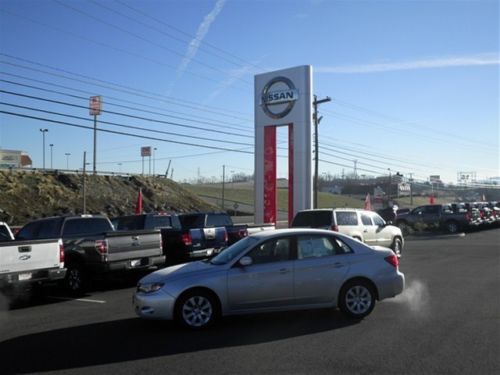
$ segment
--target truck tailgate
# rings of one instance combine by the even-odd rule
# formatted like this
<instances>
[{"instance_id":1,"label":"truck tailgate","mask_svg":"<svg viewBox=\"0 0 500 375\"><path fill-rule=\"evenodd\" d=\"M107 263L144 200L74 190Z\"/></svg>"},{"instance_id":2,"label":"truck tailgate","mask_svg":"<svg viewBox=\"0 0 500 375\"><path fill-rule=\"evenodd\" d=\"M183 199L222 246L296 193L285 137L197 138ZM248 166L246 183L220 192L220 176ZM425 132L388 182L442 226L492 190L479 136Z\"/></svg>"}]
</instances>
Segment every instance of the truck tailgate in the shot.
<instances>
[{"instance_id":1,"label":"truck tailgate","mask_svg":"<svg viewBox=\"0 0 500 375\"><path fill-rule=\"evenodd\" d=\"M108 242L108 260L109 262L131 259L138 259L146 257L157 256L162 255L161 240L161 232L158 230L135 230L132 232L125 231L121 232L110 232L105 235Z\"/></svg>"},{"instance_id":2,"label":"truck tailgate","mask_svg":"<svg viewBox=\"0 0 500 375\"><path fill-rule=\"evenodd\" d=\"M52 268L58 268L63 266L60 262L60 240L56 239L45 239L43 240L15 241L4 242L0 244L0 262L1 266L0 273L18 272Z\"/></svg>"}]
</instances>

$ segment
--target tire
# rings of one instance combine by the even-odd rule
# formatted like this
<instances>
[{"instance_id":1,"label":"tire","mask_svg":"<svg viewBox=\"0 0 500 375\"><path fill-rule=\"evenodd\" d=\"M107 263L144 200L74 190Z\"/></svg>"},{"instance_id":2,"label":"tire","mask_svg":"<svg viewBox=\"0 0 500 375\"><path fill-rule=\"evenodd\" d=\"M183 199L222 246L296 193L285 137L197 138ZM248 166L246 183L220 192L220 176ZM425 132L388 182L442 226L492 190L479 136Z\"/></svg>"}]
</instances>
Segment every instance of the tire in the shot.
<instances>
[{"instance_id":1,"label":"tire","mask_svg":"<svg viewBox=\"0 0 500 375\"><path fill-rule=\"evenodd\" d=\"M376 300L376 295L372 285L363 280L353 280L344 285L340 293L339 304L339 308L343 314L350 318L357 319L361 319L370 314L375 306Z\"/></svg>"},{"instance_id":2,"label":"tire","mask_svg":"<svg viewBox=\"0 0 500 375\"><path fill-rule=\"evenodd\" d=\"M65 280L65 286L69 293L73 295L80 295L84 293L86 289L87 277L84 271L82 266L79 264L68 264L67 269Z\"/></svg>"},{"instance_id":3,"label":"tire","mask_svg":"<svg viewBox=\"0 0 500 375\"><path fill-rule=\"evenodd\" d=\"M220 315L219 306L215 297L210 293L204 290L200 289L191 291L181 296L176 305L176 317L179 323L188 329L197 330L213 325L216 320Z\"/></svg>"},{"instance_id":4,"label":"tire","mask_svg":"<svg viewBox=\"0 0 500 375\"><path fill-rule=\"evenodd\" d=\"M402 252L403 248L402 242L401 238L397 237L395 238L394 238L391 248L398 257L398 258L401 257Z\"/></svg>"},{"instance_id":5,"label":"tire","mask_svg":"<svg viewBox=\"0 0 500 375\"><path fill-rule=\"evenodd\" d=\"M455 221L449 221L445 223L445 228L448 233L454 234L458 232L459 231L459 227L457 222Z\"/></svg>"}]
</instances>

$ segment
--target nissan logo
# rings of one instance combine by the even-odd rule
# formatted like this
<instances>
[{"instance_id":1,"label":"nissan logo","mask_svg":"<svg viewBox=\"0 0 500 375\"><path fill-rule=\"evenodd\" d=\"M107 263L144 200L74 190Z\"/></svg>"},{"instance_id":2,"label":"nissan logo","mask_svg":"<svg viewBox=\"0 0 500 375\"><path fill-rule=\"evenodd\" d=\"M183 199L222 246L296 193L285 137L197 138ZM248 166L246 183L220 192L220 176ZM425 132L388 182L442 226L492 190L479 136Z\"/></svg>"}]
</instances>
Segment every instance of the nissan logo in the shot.
<instances>
[{"instance_id":1,"label":"nissan logo","mask_svg":"<svg viewBox=\"0 0 500 375\"><path fill-rule=\"evenodd\" d=\"M299 95L298 91L291 80L285 77L275 77L266 84L262 92L261 101L260 105L261 105L264 112L270 117L274 119L279 119L288 115L293 108L295 103L298 99ZM274 106L275 110L270 109Z\"/></svg>"}]
</instances>

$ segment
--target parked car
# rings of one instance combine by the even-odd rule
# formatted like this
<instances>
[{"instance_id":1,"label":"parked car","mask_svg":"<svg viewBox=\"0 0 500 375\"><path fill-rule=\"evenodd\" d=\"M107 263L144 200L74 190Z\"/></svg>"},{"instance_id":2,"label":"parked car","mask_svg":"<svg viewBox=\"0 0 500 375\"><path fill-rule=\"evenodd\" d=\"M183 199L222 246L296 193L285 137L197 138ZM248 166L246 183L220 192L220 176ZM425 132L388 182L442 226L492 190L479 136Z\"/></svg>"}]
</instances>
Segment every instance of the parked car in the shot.
<instances>
[{"instance_id":1,"label":"parked car","mask_svg":"<svg viewBox=\"0 0 500 375\"><path fill-rule=\"evenodd\" d=\"M193 262L167 268L151 273L140 280L133 298L134 311L140 317L146 319L176 319L187 328L200 329L213 323L218 317L228 315L313 308L339 307L344 314L355 319L361 319L371 313L376 302L400 294L404 288L404 276L398 269L398 259L391 250L383 247L370 247L348 236L326 230L308 229L283 229L271 231L264 231L248 236L222 251L219 255L209 260Z\"/></svg>"},{"instance_id":2,"label":"parked car","mask_svg":"<svg viewBox=\"0 0 500 375\"><path fill-rule=\"evenodd\" d=\"M64 246L64 253L67 270L65 283L70 292L80 295L86 288L93 275L122 271L130 272L164 264L165 258L162 253L160 231L154 230L116 232L107 217L100 215L82 215L80 216L60 216L41 219L30 222L20 229L16 236L17 240L26 240L62 238Z\"/></svg>"},{"instance_id":3,"label":"parked car","mask_svg":"<svg viewBox=\"0 0 500 375\"><path fill-rule=\"evenodd\" d=\"M402 253L404 245L404 238L400 229L392 225L387 224L377 213L371 211L351 208L338 208L336 209L323 209L303 210L298 212L294 218L291 227L296 228L302 227L309 228L329 229L335 231L348 235L369 245L377 245L391 248L399 258Z\"/></svg>"},{"instance_id":4,"label":"parked car","mask_svg":"<svg viewBox=\"0 0 500 375\"><path fill-rule=\"evenodd\" d=\"M456 233L461 230L465 230L469 228L473 225L473 218L469 212L454 212L450 207L450 205L423 205L416 208L407 213L397 215L396 220L396 225L401 229L403 233L408 232L410 228L416 229L420 226L424 229L443 229L450 233Z\"/></svg>"},{"instance_id":5,"label":"parked car","mask_svg":"<svg viewBox=\"0 0 500 375\"><path fill-rule=\"evenodd\" d=\"M15 240L9 227L6 223L0 221L0 290L8 292L21 293L30 289L34 285L41 285L55 282L64 278L66 273L64 266L64 253L62 241L57 238L53 239L35 240Z\"/></svg>"}]
</instances>

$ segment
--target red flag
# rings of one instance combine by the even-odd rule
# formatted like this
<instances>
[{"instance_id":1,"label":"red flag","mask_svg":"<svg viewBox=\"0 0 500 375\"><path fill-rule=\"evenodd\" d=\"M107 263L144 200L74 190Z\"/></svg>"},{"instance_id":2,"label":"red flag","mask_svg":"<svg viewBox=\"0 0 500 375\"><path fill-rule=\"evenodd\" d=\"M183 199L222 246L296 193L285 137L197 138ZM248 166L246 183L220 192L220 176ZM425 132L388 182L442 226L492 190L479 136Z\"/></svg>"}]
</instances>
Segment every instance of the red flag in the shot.
<instances>
[{"instance_id":1,"label":"red flag","mask_svg":"<svg viewBox=\"0 0 500 375\"><path fill-rule=\"evenodd\" d=\"M434 195L430 195L429 198L429 202L430 204L434 204L435 202Z\"/></svg>"},{"instance_id":2,"label":"red flag","mask_svg":"<svg viewBox=\"0 0 500 375\"><path fill-rule=\"evenodd\" d=\"M142 189L140 189L138 195L136 203L135 213L136 215L141 214L142 214Z\"/></svg>"},{"instance_id":3,"label":"red flag","mask_svg":"<svg viewBox=\"0 0 500 375\"><path fill-rule=\"evenodd\" d=\"M371 204L371 200L370 195L371 194L367 193L364 204L364 209L367 210L372 210Z\"/></svg>"}]
</instances>

